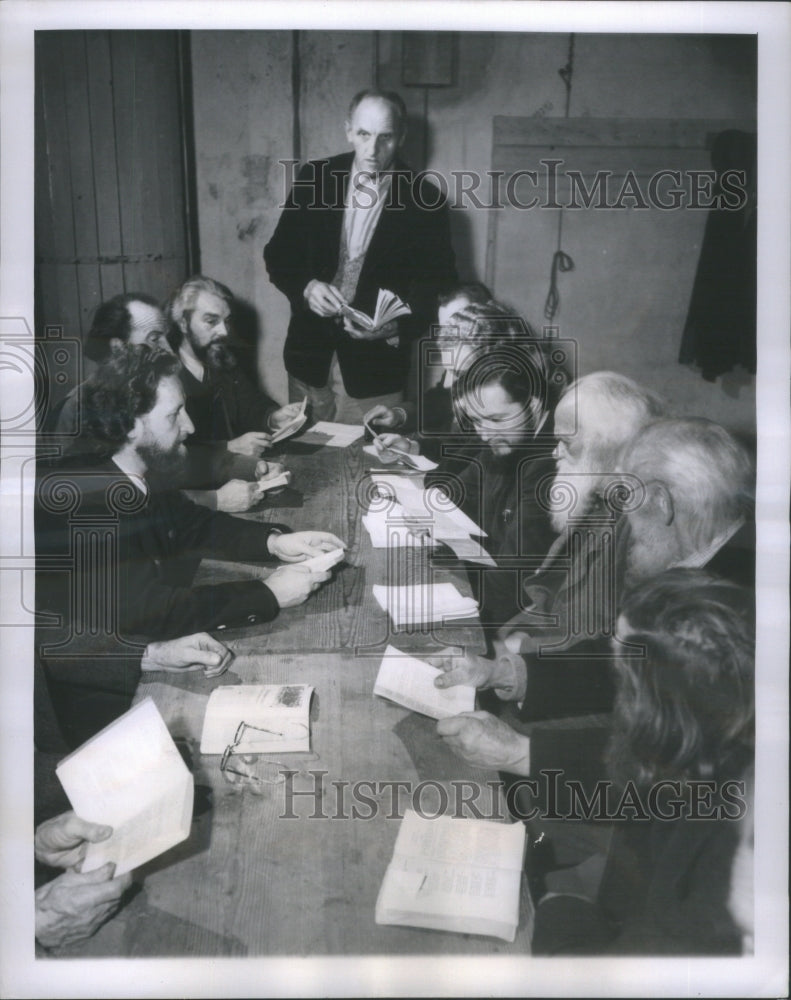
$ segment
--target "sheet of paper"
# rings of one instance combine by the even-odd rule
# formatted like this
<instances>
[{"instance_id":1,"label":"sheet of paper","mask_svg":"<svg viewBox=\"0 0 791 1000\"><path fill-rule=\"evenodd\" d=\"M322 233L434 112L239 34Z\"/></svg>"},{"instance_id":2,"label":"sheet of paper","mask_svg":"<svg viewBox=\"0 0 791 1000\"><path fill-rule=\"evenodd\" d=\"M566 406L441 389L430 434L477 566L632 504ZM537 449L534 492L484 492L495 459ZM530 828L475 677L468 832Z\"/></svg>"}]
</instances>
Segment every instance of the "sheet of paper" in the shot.
<instances>
[{"instance_id":1,"label":"sheet of paper","mask_svg":"<svg viewBox=\"0 0 791 1000\"><path fill-rule=\"evenodd\" d=\"M369 534L373 548L384 548L400 546L425 547L435 547L438 543L430 536L416 537L411 531L409 526L404 524L405 514L399 504L392 509L385 511L370 511L362 517L362 522Z\"/></svg>"},{"instance_id":2,"label":"sheet of paper","mask_svg":"<svg viewBox=\"0 0 791 1000\"><path fill-rule=\"evenodd\" d=\"M362 425L356 425L319 421L307 430L300 439L301 443L326 445L333 447L345 447L355 442L365 433Z\"/></svg>"},{"instance_id":3,"label":"sheet of paper","mask_svg":"<svg viewBox=\"0 0 791 1000\"><path fill-rule=\"evenodd\" d=\"M469 562L474 562L485 566L496 567L497 563L492 557L481 545L477 540L473 539L468 536L458 538L442 537L445 544L452 549L459 559Z\"/></svg>"},{"instance_id":4,"label":"sheet of paper","mask_svg":"<svg viewBox=\"0 0 791 1000\"><path fill-rule=\"evenodd\" d=\"M345 553L344 548L337 548L330 551L309 558L299 563L292 564L294 565L304 567L317 572L328 570L343 560Z\"/></svg>"},{"instance_id":5,"label":"sheet of paper","mask_svg":"<svg viewBox=\"0 0 791 1000\"><path fill-rule=\"evenodd\" d=\"M438 467L437 463L420 454L410 454L410 455L400 456L398 460L403 460L404 464L412 468L422 472L431 471ZM363 446L363 452L380 461L383 461L376 448L373 444Z\"/></svg>"},{"instance_id":6,"label":"sheet of paper","mask_svg":"<svg viewBox=\"0 0 791 1000\"><path fill-rule=\"evenodd\" d=\"M240 723L244 722L260 731L247 733L244 746L251 753L279 753L308 751L310 747L309 710L312 686L303 684L291 685L245 685L216 687L208 701L204 718L200 749L202 754L222 754L233 742ZM238 752L246 752L241 746Z\"/></svg>"},{"instance_id":7,"label":"sheet of paper","mask_svg":"<svg viewBox=\"0 0 791 1000\"><path fill-rule=\"evenodd\" d=\"M434 528L433 533L436 538L443 540L454 538L466 539L471 535L486 537L486 533L455 505L448 500L446 494L434 487L426 491L416 479L394 474L376 472L371 477L383 496L394 496L409 515L422 518L431 518ZM437 491L442 495L437 498Z\"/></svg>"},{"instance_id":8,"label":"sheet of paper","mask_svg":"<svg viewBox=\"0 0 791 1000\"><path fill-rule=\"evenodd\" d=\"M391 587L384 585L373 585L373 594L380 607L389 613L396 626L415 624L438 623L455 619L475 617L478 613L478 604L471 598L463 597L452 583L442 583L396 587Z\"/></svg>"},{"instance_id":9,"label":"sheet of paper","mask_svg":"<svg viewBox=\"0 0 791 1000\"><path fill-rule=\"evenodd\" d=\"M91 871L111 859L116 865L116 875L129 871L189 836L193 799L193 780L150 696L139 703L59 763L56 772L74 810L82 819L113 826L113 836L105 842L89 846L83 866L83 871Z\"/></svg>"},{"instance_id":10,"label":"sheet of paper","mask_svg":"<svg viewBox=\"0 0 791 1000\"><path fill-rule=\"evenodd\" d=\"M258 479L258 487L264 492L281 486L288 485L291 480L291 471L284 471L278 475L270 478Z\"/></svg>"},{"instance_id":11,"label":"sheet of paper","mask_svg":"<svg viewBox=\"0 0 791 1000\"><path fill-rule=\"evenodd\" d=\"M374 686L374 694L396 702L412 710L436 719L444 718L475 710L475 687L467 685L459 685L448 688L436 688L433 681L442 671L424 661L403 653L394 647L387 646Z\"/></svg>"}]
</instances>

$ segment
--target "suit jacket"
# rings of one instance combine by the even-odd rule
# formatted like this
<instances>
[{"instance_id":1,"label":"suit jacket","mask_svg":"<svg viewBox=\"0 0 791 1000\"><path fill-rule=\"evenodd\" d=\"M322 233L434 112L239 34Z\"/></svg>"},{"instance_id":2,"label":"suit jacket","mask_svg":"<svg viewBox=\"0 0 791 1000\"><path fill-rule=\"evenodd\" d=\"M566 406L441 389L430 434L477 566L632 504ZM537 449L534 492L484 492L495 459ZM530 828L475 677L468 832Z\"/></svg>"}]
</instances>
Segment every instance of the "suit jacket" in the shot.
<instances>
[{"instance_id":1,"label":"suit jacket","mask_svg":"<svg viewBox=\"0 0 791 1000\"><path fill-rule=\"evenodd\" d=\"M311 279L332 283L338 268L345 201L354 154L350 153L304 164L295 181L275 231L263 254L270 279L289 299L292 311L284 352L285 367L291 375L311 385L325 386L333 356L336 352L347 393L357 398L402 391L409 365L409 341L424 332L435 314L437 293L457 280L446 204L436 187L424 180L419 191L426 209L417 204L412 192L412 174L404 164L395 162L391 193L383 209L367 251L352 306L373 316L379 289L391 290L411 306L412 315L397 320L400 343L396 348L385 341L353 340L334 318L321 318L310 311L302 295Z\"/></svg>"},{"instance_id":2,"label":"suit jacket","mask_svg":"<svg viewBox=\"0 0 791 1000\"><path fill-rule=\"evenodd\" d=\"M591 636L564 650L556 657L543 656L538 652L528 652L523 657L527 672L527 693L521 711L522 722L532 722L553 718L603 713L612 710L615 692L610 639L604 636ZM749 589L754 588L755 543L754 522L747 522L711 558L704 569ZM613 622L618 614L614 608Z\"/></svg>"},{"instance_id":3,"label":"suit jacket","mask_svg":"<svg viewBox=\"0 0 791 1000\"><path fill-rule=\"evenodd\" d=\"M273 619L280 608L271 590L259 580L192 586L192 578L202 555L231 559L272 561L266 542L273 529L290 530L283 525L261 525L195 505L176 490L159 492L150 489L147 497L108 459L92 465L68 466L44 474L37 490L36 539L40 570L37 576L37 608L62 614L78 634L89 635L88 616L96 613L96 581L100 572L105 573L107 592L116 595L113 610L121 636L142 637L145 641L183 636L198 631ZM84 533L84 552L93 544L98 550L81 561L72 532L82 526L89 533L96 529L92 543ZM67 572L53 572L49 557L70 557L74 566ZM79 607L80 621L73 621L73 607L69 602L69 589L73 595L89 594ZM67 510L61 500L69 495L74 499Z\"/></svg>"}]
</instances>

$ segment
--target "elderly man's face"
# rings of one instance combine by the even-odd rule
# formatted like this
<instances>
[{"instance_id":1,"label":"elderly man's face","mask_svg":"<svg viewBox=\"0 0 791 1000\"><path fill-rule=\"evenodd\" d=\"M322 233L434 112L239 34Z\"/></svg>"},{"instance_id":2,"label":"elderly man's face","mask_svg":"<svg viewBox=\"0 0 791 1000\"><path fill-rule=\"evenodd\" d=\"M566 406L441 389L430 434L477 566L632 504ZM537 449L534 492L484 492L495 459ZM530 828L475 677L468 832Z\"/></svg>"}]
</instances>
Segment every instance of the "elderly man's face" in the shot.
<instances>
[{"instance_id":1,"label":"elderly man's face","mask_svg":"<svg viewBox=\"0 0 791 1000\"><path fill-rule=\"evenodd\" d=\"M196 357L200 360L212 366L224 367L227 350L225 346L229 335L230 307L224 299L209 291L201 290L196 297L195 304L188 321L183 321L183 326L186 337Z\"/></svg>"},{"instance_id":2,"label":"elderly man's face","mask_svg":"<svg viewBox=\"0 0 791 1000\"><path fill-rule=\"evenodd\" d=\"M403 129L394 108L384 99L373 97L365 97L355 109L350 120L346 121L346 136L354 150L354 169L375 175L390 168L403 138Z\"/></svg>"},{"instance_id":3,"label":"elderly man's face","mask_svg":"<svg viewBox=\"0 0 791 1000\"><path fill-rule=\"evenodd\" d=\"M575 421L575 410L573 393L561 400L556 407L554 418L554 432L557 443L553 453L556 464L556 473L551 496L559 498L559 507L550 512L550 519L554 530L559 533L564 530L570 517L583 516L590 508L593 496L602 480L603 475L614 470L601 468L601 456L597 454L596 435L586 428L581 413L579 421Z\"/></svg>"},{"instance_id":4,"label":"elderly man's face","mask_svg":"<svg viewBox=\"0 0 791 1000\"><path fill-rule=\"evenodd\" d=\"M646 484L646 495L642 504L636 509L626 513L630 531L624 580L625 587L630 588L677 564L687 554L682 551L677 532L677 520L669 520L667 512L656 496L656 484Z\"/></svg>"},{"instance_id":5,"label":"elderly man's face","mask_svg":"<svg viewBox=\"0 0 791 1000\"><path fill-rule=\"evenodd\" d=\"M130 320L130 329L127 341L130 345L145 345L173 353L166 337L167 324L161 309L139 300L133 300L126 305Z\"/></svg>"}]
</instances>

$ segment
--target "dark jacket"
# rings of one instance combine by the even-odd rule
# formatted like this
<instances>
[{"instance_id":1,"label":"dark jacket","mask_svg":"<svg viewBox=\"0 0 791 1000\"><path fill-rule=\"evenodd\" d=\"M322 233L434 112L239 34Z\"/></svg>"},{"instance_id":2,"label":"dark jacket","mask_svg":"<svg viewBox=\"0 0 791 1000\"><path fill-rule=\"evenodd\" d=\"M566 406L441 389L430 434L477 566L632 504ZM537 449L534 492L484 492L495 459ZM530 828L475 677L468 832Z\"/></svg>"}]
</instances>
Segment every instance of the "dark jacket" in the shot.
<instances>
[{"instance_id":1,"label":"dark jacket","mask_svg":"<svg viewBox=\"0 0 791 1000\"><path fill-rule=\"evenodd\" d=\"M412 192L412 173L404 164L396 162L390 197L383 209L366 255L352 306L373 316L379 289L386 289L400 296L412 308L412 315L397 320L400 343L396 348L385 341L353 340L334 318L321 318L310 311L302 296L305 288L312 279L332 283L338 268L345 201L354 154L350 153L303 165L289 195L274 234L263 252L270 281L290 299L291 317L284 352L285 367L291 375L313 386L326 386L333 354L337 355L347 394L357 398L402 391L409 366L410 341L423 334L435 315L437 294L456 280L447 209L440 191L425 179L416 191L425 208L421 208Z\"/></svg>"},{"instance_id":2,"label":"dark jacket","mask_svg":"<svg viewBox=\"0 0 791 1000\"><path fill-rule=\"evenodd\" d=\"M277 407L276 403L255 387L239 368L228 370L216 370L206 366L204 370L204 378L201 383L183 366L180 372L180 378L186 397L185 407L195 427L195 431L190 440L196 442L218 442L224 445L230 440L250 431L269 431L268 418Z\"/></svg>"},{"instance_id":3,"label":"dark jacket","mask_svg":"<svg viewBox=\"0 0 791 1000\"><path fill-rule=\"evenodd\" d=\"M279 607L271 590L261 581L245 581L192 587L192 578L202 555L233 559L272 561L266 542L275 526L250 522L194 504L177 491L149 492L147 497L109 460L89 466L65 467L44 473L38 485L36 517L37 554L39 561L37 609L64 614L74 633L89 634L91 615L101 617L97 636L108 626L111 635L143 637L145 641L186 635L197 631L270 620L276 616ZM70 602L69 593L81 598L77 608Z\"/></svg>"}]
</instances>

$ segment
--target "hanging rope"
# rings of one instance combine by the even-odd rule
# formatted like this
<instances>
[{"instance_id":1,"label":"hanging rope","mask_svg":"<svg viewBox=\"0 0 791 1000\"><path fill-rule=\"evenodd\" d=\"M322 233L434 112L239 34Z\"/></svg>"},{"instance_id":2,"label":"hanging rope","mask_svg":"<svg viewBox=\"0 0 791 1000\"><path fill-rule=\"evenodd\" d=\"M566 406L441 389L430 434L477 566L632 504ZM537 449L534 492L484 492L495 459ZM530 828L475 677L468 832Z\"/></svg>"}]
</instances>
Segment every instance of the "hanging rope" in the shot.
<instances>
[{"instance_id":1,"label":"hanging rope","mask_svg":"<svg viewBox=\"0 0 791 1000\"><path fill-rule=\"evenodd\" d=\"M557 283L557 273L565 273L573 270L575 266L572 258L562 250L563 207L559 208L558 223L557 248L552 258L550 281L550 286L544 308L544 316L549 322L554 319L560 304L560 296ZM557 71L566 88L565 119L569 117L572 82L574 67L574 55L575 35L571 32L569 40L567 63Z\"/></svg>"}]
</instances>

